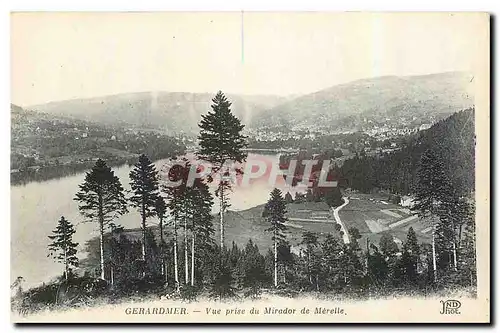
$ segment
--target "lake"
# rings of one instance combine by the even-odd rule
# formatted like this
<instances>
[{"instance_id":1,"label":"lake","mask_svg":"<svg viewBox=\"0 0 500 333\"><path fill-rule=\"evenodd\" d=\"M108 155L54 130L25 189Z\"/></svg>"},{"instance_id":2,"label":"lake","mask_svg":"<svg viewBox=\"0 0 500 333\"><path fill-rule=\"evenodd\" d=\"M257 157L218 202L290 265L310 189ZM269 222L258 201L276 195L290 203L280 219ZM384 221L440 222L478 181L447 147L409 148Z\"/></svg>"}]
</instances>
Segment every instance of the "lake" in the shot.
<instances>
[{"instance_id":1,"label":"lake","mask_svg":"<svg viewBox=\"0 0 500 333\"><path fill-rule=\"evenodd\" d=\"M63 268L62 264L53 262L51 258L47 257L48 252L47 247L50 242L48 237L62 215L76 226L74 241L79 243L79 258L85 257L84 245L86 241L98 235L97 223L83 223L83 217L79 214L77 202L73 200L79 185L84 181L85 171L78 174L42 182L33 182L23 185L11 186L11 283L20 275L25 279L24 287L31 287L48 281L62 272ZM231 205L230 210L244 210L264 203L268 200L270 192L274 186L268 182L268 172L262 176L252 181L248 187L235 186L230 196ZM140 214L131 208L129 213L114 221L126 228L135 228L140 227ZM249 153L247 161L256 160L263 161L268 165L277 165L279 161L279 154L273 153L266 153L255 154ZM126 165L113 169L126 190L130 189L128 176L132 167ZM298 191L304 191L304 188L291 188L282 181L275 186L286 192L294 193ZM151 218L147 220L150 227L157 224L157 218ZM158 169L168 161L161 160L154 163ZM212 212L218 213L218 203L216 199ZM214 224L219 222L215 219Z\"/></svg>"}]
</instances>

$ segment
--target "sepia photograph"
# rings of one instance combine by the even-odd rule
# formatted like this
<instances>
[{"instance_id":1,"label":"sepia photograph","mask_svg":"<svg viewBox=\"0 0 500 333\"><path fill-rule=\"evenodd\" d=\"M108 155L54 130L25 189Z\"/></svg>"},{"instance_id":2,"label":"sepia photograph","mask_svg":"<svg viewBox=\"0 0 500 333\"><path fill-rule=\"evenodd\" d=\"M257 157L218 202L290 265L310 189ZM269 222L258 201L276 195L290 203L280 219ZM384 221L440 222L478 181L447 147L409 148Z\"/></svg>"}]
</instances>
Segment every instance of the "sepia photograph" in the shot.
<instances>
[{"instance_id":1,"label":"sepia photograph","mask_svg":"<svg viewBox=\"0 0 500 333\"><path fill-rule=\"evenodd\" d=\"M10 294L11 321L17 323L372 323L380 322L455 323L490 323L490 17L488 13L282 12L240 12L14 12L10 14L11 101L10 108Z\"/></svg>"}]
</instances>

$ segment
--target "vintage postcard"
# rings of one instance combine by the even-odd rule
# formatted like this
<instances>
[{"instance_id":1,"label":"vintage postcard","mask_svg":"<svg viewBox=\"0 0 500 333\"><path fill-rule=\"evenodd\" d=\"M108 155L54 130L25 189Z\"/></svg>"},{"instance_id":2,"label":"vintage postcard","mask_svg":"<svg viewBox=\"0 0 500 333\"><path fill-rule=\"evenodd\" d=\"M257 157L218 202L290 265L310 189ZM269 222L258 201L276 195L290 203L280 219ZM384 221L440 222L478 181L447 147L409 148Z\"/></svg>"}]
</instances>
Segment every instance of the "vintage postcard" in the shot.
<instances>
[{"instance_id":1,"label":"vintage postcard","mask_svg":"<svg viewBox=\"0 0 500 333\"><path fill-rule=\"evenodd\" d=\"M490 247L489 92L490 16L485 13L196 12L72 12L11 12L11 321L18 323L108 322L139 323L399 323L490 323Z\"/></svg>"}]
</instances>

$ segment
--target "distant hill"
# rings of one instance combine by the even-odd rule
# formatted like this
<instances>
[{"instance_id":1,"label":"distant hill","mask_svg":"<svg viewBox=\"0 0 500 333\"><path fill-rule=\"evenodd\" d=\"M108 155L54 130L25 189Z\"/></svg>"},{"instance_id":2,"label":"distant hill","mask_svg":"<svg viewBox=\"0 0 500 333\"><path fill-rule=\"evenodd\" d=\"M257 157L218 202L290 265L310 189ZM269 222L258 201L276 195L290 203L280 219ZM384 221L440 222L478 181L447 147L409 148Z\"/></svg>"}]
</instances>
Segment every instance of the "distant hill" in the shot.
<instances>
[{"instance_id":1,"label":"distant hill","mask_svg":"<svg viewBox=\"0 0 500 333\"><path fill-rule=\"evenodd\" d=\"M370 127L374 124L423 122L433 123L459 110L473 106L472 83L472 76L461 72L451 72L419 76L404 77L390 76L365 79L334 86L308 95L283 97L270 95L226 95L232 103L232 110L248 127L259 128L264 127L297 128L330 128L334 130L363 130L363 124L370 122ZM214 94L206 93L171 92L137 92L83 99L66 100L31 106L27 108L55 115L66 116L107 125L114 125L139 128L159 129L169 134L187 133L194 134L199 130L197 126L202 115L208 112Z\"/></svg>"},{"instance_id":2,"label":"distant hill","mask_svg":"<svg viewBox=\"0 0 500 333\"><path fill-rule=\"evenodd\" d=\"M195 133L198 129L197 125L201 119L201 114L206 114L210 109L211 101L215 94L203 93L169 92L140 92L98 97L86 99L79 99L51 102L46 104L30 106L31 109L55 115L61 115L108 125L114 125L160 129L170 134L183 132L190 133ZM288 100L286 97L259 95L235 95L227 94L228 99L232 102L232 111L246 124L262 112Z\"/></svg>"},{"instance_id":3,"label":"distant hill","mask_svg":"<svg viewBox=\"0 0 500 333\"><path fill-rule=\"evenodd\" d=\"M362 125L367 122L383 124L398 122L422 121L431 123L444 118L453 113L472 106L474 102L472 91L473 86L472 75L460 72L451 72L430 75L401 77L390 76L359 80L331 87L311 94L305 95L276 106L257 118L253 118L252 127L261 127L284 126L290 128L322 128L362 130Z\"/></svg>"},{"instance_id":4,"label":"distant hill","mask_svg":"<svg viewBox=\"0 0 500 333\"><path fill-rule=\"evenodd\" d=\"M15 184L33 180L43 180L62 176L89 168L98 157L104 159L111 165L119 165L128 162L134 162L139 154L144 153L154 160L177 155L184 151L184 145L179 141L171 137L152 131L145 131L131 130L117 126L111 127L76 119L27 110L15 105L11 104L11 182Z\"/></svg>"}]
</instances>

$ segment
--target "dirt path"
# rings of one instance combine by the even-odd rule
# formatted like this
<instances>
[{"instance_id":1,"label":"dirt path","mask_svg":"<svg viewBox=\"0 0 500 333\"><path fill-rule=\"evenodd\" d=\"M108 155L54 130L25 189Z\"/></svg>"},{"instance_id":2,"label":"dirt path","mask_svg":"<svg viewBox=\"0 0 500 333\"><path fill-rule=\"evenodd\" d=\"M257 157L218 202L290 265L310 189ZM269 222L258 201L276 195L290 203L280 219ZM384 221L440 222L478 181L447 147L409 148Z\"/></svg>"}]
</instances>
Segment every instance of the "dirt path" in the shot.
<instances>
[{"instance_id":1,"label":"dirt path","mask_svg":"<svg viewBox=\"0 0 500 333\"><path fill-rule=\"evenodd\" d=\"M349 199L346 197L343 198L344 202L341 206L339 206L332 210L336 223L340 224L343 232L343 240L345 244L351 243L350 242L349 235L347 229L344 224L341 220L339 216L339 211L348 204L349 204Z\"/></svg>"}]
</instances>

